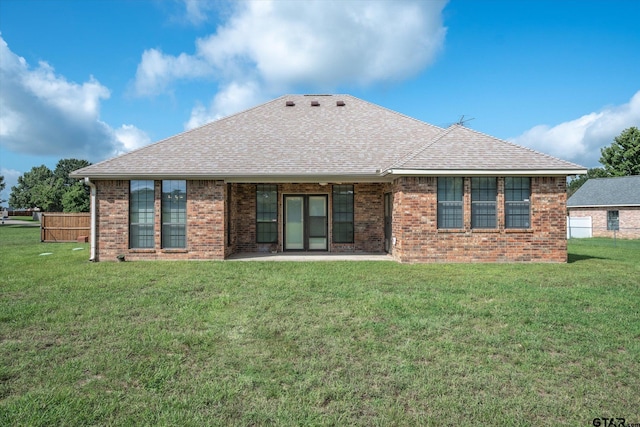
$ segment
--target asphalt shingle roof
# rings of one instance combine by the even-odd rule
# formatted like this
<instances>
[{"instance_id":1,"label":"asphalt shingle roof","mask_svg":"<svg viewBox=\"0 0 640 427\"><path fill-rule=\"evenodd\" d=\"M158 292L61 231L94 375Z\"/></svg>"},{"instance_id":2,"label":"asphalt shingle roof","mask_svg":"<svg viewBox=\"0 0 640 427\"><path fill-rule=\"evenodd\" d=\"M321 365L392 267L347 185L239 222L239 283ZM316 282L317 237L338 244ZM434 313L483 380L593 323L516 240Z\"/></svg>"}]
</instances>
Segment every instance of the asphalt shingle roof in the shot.
<instances>
[{"instance_id":1,"label":"asphalt shingle roof","mask_svg":"<svg viewBox=\"0 0 640 427\"><path fill-rule=\"evenodd\" d=\"M589 179L567 200L567 207L611 206L640 206L640 175L630 176L606 178L593 178Z\"/></svg>"},{"instance_id":2,"label":"asphalt shingle roof","mask_svg":"<svg viewBox=\"0 0 640 427\"><path fill-rule=\"evenodd\" d=\"M578 166L553 157L458 125L454 125L443 132L422 150L418 151L399 166L403 169L464 170L481 170L485 169L498 170L564 169Z\"/></svg>"},{"instance_id":3,"label":"asphalt shingle roof","mask_svg":"<svg viewBox=\"0 0 640 427\"><path fill-rule=\"evenodd\" d=\"M527 170L538 169L579 172L585 169L580 166L455 125L446 130L348 95L287 95L245 111L210 123L118 157L76 171L71 176L97 178L190 177L216 178L275 176L286 177L327 176L380 177L387 169L454 170Z\"/></svg>"}]
</instances>

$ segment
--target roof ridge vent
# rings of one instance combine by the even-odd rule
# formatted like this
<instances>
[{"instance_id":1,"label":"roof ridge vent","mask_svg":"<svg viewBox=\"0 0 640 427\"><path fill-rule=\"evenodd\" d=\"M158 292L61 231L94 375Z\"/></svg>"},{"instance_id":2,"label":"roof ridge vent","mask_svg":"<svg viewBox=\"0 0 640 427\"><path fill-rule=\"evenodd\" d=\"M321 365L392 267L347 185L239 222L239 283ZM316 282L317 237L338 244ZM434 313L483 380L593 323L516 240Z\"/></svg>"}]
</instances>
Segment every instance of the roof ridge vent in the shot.
<instances>
[{"instance_id":1,"label":"roof ridge vent","mask_svg":"<svg viewBox=\"0 0 640 427\"><path fill-rule=\"evenodd\" d=\"M295 102L293 101L286 101L286 104L284 104L288 107L292 107L295 106Z\"/></svg>"},{"instance_id":2,"label":"roof ridge vent","mask_svg":"<svg viewBox=\"0 0 640 427\"><path fill-rule=\"evenodd\" d=\"M320 106L320 105L319 101L315 100L313 100L312 102L311 100L311 104L312 108L314 106Z\"/></svg>"}]
</instances>

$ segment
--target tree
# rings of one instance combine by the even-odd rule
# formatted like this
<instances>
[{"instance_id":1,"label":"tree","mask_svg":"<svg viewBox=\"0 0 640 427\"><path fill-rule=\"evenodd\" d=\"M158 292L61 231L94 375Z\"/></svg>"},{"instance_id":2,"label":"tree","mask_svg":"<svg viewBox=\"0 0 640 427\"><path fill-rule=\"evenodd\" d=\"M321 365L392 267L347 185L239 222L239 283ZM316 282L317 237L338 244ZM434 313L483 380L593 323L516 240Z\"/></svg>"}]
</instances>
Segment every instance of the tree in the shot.
<instances>
[{"instance_id":1,"label":"tree","mask_svg":"<svg viewBox=\"0 0 640 427\"><path fill-rule=\"evenodd\" d=\"M57 181L57 186L59 194L61 210L65 212L88 212L90 209L90 193L89 188L83 185L79 180L68 177L70 173L81 168L91 165L88 161L76 159L62 159L57 163L54 175Z\"/></svg>"},{"instance_id":2,"label":"tree","mask_svg":"<svg viewBox=\"0 0 640 427\"><path fill-rule=\"evenodd\" d=\"M0 175L0 194L5 188L6 184L4 180L4 176L2 175ZM0 198L0 205L6 201L6 200Z\"/></svg>"},{"instance_id":3,"label":"tree","mask_svg":"<svg viewBox=\"0 0 640 427\"><path fill-rule=\"evenodd\" d=\"M9 202L10 205L16 208L39 208L43 210L49 210L54 204L53 190L55 183L53 173L45 164L37 167L33 167L29 172L25 172L22 176L18 177L17 185L12 187Z\"/></svg>"},{"instance_id":4,"label":"tree","mask_svg":"<svg viewBox=\"0 0 640 427\"><path fill-rule=\"evenodd\" d=\"M617 176L640 175L640 130L636 127L632 127L625 130L618 136L614 140L610 146L601 149L601 155L600 162L604 167L609 176Z\"/></svg>"},{"instance_id":5,"label":"tree","mask_svg":"<svg viewBox=\"0 0 640 427\"><path fill-rule=\"evenodd\" d=\"M87 188L80 182L76 182L65 192L62 198L63 212L88 212L90 209L90 199L87 195Z\"/></svg>"},{"instance_id":6,"label":"tree","mask_svg":"<svg viewBox=\"0 0 640 427\"><path fill-rule=\"evenodd\" d=\"M76 179L69 178L69 174L74 171L90 165L92 164L85 160L73 159L63 159L58 162L54 171L54 176L58 179L62 180L62 184L65 186L71 186L77 183L79 181Z\"/></svg>"},{"instance_id":7,"label":"tree","mask_svg":"<svg viewBox=\"0 0 640 427\"><path fill-rule=\"evenodd\" d=\"M16 208L39 208L43 211L58 212L65 210L69 212L84 206L85 211L89 211L89 191L76 180L69 178L69 173L77 169L90 165L88 161L75 159L64 159L59 161L54 172L44 165L33 168L18 178L18 184L12 187L12 191L9 200L10 205ZM73 192L67 199L65 208L65 196L67 192Z\"/></svg>"}]
</instances>

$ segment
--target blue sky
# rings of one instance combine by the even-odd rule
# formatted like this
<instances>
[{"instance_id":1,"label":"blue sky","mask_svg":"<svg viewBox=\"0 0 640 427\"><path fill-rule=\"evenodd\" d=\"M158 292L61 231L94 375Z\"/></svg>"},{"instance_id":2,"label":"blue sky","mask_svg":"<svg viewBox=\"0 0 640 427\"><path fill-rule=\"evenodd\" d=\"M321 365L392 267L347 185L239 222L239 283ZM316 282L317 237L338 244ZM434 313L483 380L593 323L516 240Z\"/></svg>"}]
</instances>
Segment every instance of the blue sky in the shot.
<instances>
[{"instance_id":1,"label":"blue sky","mask_svg":"<svg viewBox=\"0 0 640 427\"><path fill-rule=\"evenodd\" d=\"M53 169L62 158L79 158L97 162L288 93L347 93L444 128L465 116L471 128L586 166L597 167L601 149L625 128L640 125L640 2L633 0L533 0L313 1L85 0L0 0L0 171L8 185L0 197L6 200L19 175L42 163Z\"/></svg>"}]
</instances>

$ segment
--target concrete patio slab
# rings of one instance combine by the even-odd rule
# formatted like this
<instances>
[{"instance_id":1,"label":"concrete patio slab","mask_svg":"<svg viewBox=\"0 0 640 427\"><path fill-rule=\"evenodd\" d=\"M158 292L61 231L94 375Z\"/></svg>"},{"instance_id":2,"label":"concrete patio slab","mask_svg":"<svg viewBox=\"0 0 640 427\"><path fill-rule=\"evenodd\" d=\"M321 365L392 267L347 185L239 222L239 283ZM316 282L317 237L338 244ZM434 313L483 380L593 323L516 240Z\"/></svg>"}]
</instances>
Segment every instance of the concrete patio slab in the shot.
<instances>
[{"instance_id":1,"label":"concrete patio slab","mask_svg":"<svg viewBox=\"0 0 640 427\"><path fill-rule=\"evenodd\" d=\"M396 262L389 254L371 253L354 253L350 254L344 253L332 253L324 252L320 253L306 252L288 252L284 253L242 253L234 254L227 258L228 261L392 261Z\"/></svg>"}]
</instances>

